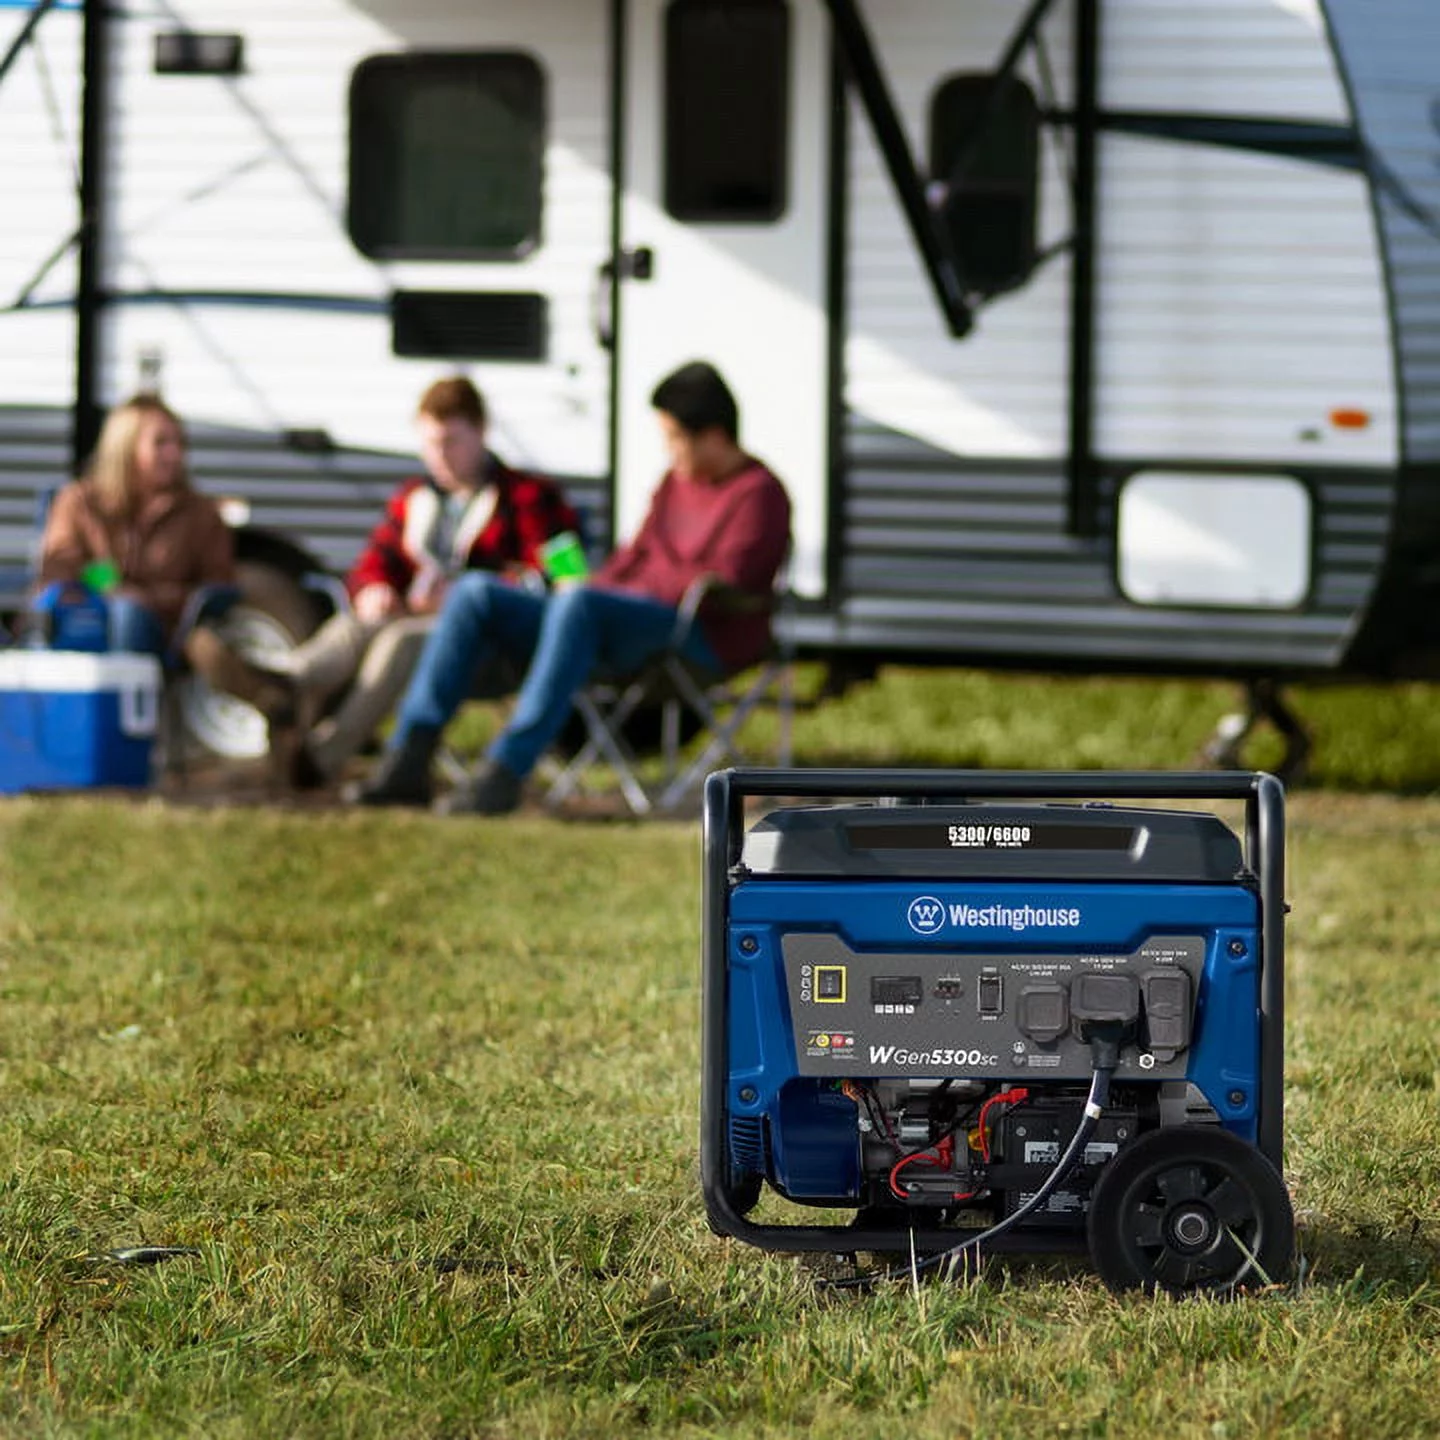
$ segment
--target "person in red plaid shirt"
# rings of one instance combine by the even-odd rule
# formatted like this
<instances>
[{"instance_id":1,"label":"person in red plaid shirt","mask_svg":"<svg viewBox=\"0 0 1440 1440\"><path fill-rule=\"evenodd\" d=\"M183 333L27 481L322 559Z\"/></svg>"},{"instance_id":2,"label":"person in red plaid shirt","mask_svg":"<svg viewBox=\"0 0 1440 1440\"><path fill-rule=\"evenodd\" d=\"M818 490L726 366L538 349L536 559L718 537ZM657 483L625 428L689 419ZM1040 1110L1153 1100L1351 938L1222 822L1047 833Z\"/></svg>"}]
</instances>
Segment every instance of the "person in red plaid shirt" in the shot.
<instances>
[{"instance_id":1,"label":"person in red plaid shirt","mask_svg":"<svg viewBox=\"0 0 1440 1440\"><path fill-rule=\"evenodd\" d=\"M299 789L328 784L367 742L404 690L452 578L468 569L540 574L536 548L559 533L579 530L578 517L554 482L504 466L486 447L487 412L482 396L468 379L459 376L436 381L422 395L416 416L420 454L428 474L407 479L396 489L346 580L352 608L331 618L311 639L291 653L283 667L308 713L315 713L347 683L351 687L336 711L306 731L289 735L291 780Z\"/></svg>"}]
</instances>

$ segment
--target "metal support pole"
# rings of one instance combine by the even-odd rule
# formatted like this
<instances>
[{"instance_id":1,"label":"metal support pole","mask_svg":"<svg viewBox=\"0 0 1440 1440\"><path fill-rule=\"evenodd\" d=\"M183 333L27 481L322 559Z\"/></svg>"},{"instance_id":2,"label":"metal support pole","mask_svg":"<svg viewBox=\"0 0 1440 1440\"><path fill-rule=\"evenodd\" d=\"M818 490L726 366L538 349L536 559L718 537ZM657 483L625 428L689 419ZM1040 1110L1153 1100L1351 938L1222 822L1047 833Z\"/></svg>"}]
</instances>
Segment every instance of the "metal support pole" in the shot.
<instances>
[{"instance_id":1,"label":"metal support pole","mask_svg":"<svg viewBox=\"0 0 1440 1440\"><path fill-rule=\"evenodd\" d=\"M1074 138L1074 235L1072 259L1069 398L1069 530L1078 537L1094 537L1098 530L1098 505L1093 448L1095 317L1095 244L1098 124L1099 0L1076 0L1075 115Z\"/></svg>"},{"instance_id":2,"label":"metal support pole","mask_svg":"<svg viewBox=\"0 0 1440 1440\"><path fill-rule=\"evenodd\" d=\"M82 54L83 86L79 199L80 223L76 309L75 379L71 434L72 473L78 474L94 445L99 429L100 312L103 302L103 274L102 255L107 123L110 13L107 0L85 0Z\"/></svg>"}]
</instances>

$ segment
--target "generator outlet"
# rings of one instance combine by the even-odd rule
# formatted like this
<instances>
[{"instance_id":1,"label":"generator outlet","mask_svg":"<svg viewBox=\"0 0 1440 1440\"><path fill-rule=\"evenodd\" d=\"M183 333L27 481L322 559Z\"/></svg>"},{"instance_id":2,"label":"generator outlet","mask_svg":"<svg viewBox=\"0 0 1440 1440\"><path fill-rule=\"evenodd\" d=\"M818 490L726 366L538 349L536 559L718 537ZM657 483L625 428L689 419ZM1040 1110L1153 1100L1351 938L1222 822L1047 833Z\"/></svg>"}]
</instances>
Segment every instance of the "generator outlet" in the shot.
<instances>
[{"instance_id":1,"label":"generator outlet","mask_svg":"<svg viewBox=\"0 0 1440 1440\"><path fill-rule=\"evenodd\" d=\"M1135 975L1126 971L1085 973L1076 977L1070 991L1070 1011L1082 1039L1087 1039L1096 1025L1131 1026L1138 1022L1140 1006L1139 986Z\"/></svg>"},{"instance_id":2,"label":"generator outlet","mask_svg":"<svg viewBox=\"0 0 1440 1440\"><path fill-rule=\"evenodd\" d=\"M1182 970L1148 970L1141 979L1143 998L1143 1042L1152 1053L1171 1056L1187 1048L1190 1042L1193 1005L1190 977Z\"/></svg>"},{"instance_id":3,"label":"generator outlet","mask_svg":"<svg viewBox=\"0 0 1440 1440\"><path fill-rule=\"evenodd\" d=\"M1070 1028L1070 1013L1068 991L1065 985L1052 981L1040 981L1024 987L1020 995L1017 1024L1022 1034L1043 1045L1049 1045L1060 1039Z\"/></svg>"}]
</instances>

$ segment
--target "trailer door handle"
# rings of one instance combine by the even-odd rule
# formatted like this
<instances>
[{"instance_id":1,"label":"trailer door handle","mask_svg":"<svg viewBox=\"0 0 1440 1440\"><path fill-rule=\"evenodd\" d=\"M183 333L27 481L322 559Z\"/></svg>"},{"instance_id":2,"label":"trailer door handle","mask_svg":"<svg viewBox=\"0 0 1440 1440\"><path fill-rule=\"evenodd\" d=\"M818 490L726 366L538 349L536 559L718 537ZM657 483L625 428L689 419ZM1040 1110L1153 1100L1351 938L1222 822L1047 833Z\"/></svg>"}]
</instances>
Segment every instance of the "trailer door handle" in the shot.
<instances>
[{"instance_id":1,"label":"trailer door handle","mask_svg":"<svg viewBox=\"0 0 1440 1440\"><path fill-rule=\"evenodd\" d=\"M613 261L607 260L598 267L591 302L591 317L593 333L600 348L611 351L614 347L614 309L613 302L615 267Z\"/></svg>"},{"instance_id":2,"label":"trailer door handle","mask_svg":"<svg viewBox=\"0 0 1440 1440\"><path fill-rule=\"evenodd\" d=\"M647 281L653 278L655 261L654 251L648 245L619 251L614 259L603 262L598 268L595 287L592 296L592 326L598 345L605 350L613 349L615 341L614 304L615 278L617 274L621 280Z\"/></svg>"}]
</instances>

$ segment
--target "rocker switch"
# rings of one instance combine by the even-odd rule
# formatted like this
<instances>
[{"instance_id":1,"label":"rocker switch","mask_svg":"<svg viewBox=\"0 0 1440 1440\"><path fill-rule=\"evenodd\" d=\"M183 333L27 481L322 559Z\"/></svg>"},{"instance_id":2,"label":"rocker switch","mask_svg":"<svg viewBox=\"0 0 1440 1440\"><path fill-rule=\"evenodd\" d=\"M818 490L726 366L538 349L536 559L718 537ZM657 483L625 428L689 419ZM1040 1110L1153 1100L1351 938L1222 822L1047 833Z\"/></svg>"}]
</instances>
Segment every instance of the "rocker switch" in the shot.
<instances>
[{"instance_id":1,"label":"rocker switch","mask_svg":"<svg viewBox=\"0 0 1440 1440\"><path fill-rule=\"evenodd\" d=\"M979 975L977 981L977 1010L981 1016L997 1016L1003 1012L1003 978L999 973L985 972Z\"/></svg>"}]
</instances>

